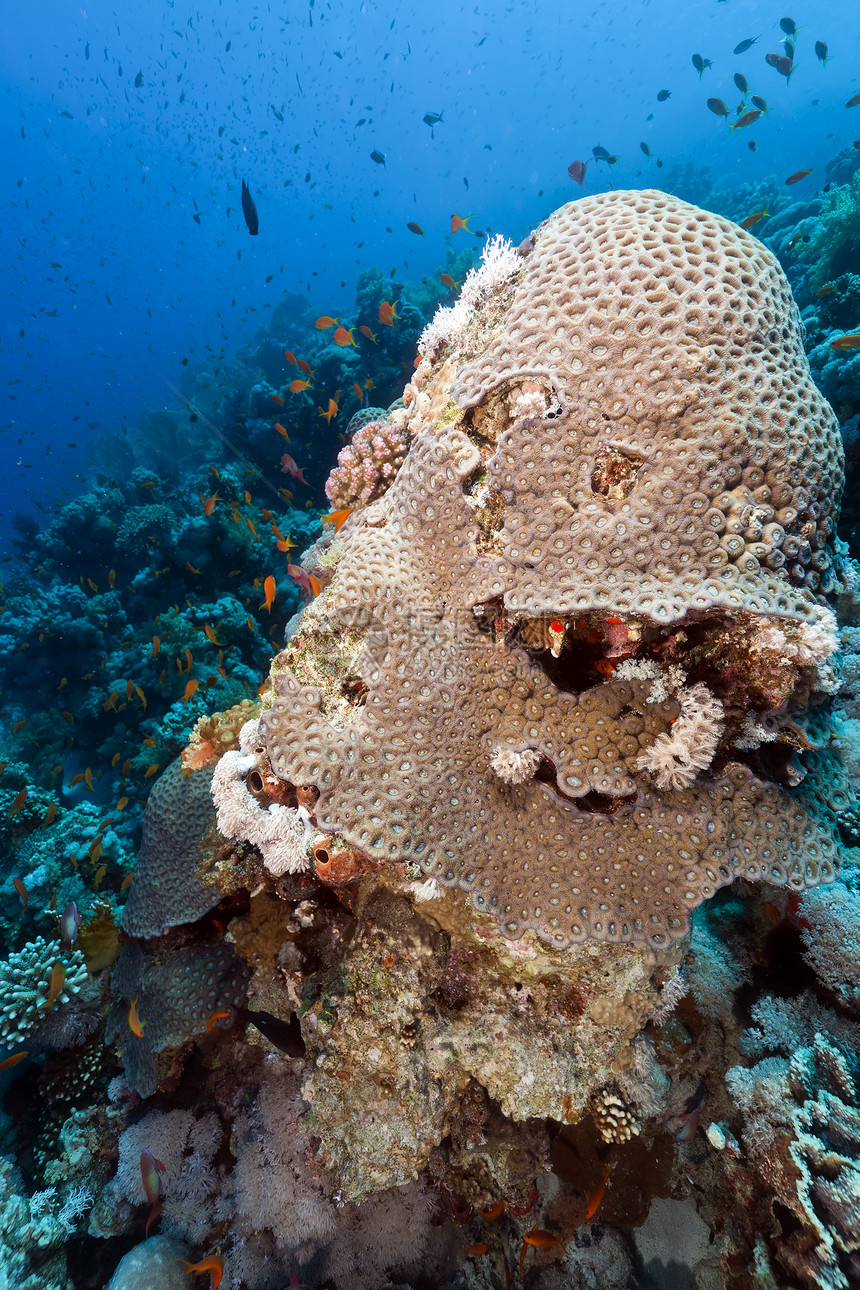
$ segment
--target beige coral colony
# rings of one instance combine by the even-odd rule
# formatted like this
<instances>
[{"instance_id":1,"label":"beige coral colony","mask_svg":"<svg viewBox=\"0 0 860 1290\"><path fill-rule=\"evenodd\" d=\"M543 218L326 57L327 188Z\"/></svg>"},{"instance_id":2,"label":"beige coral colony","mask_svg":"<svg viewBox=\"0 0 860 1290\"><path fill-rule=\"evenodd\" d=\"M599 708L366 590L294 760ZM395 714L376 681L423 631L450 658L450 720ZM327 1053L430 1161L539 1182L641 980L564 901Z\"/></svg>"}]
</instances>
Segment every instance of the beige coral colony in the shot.
<instances>
[{"instance_id":1,"label":"beige coral colony","mask_svg":"<svg viewBox=\"0 0 860 1290\"><path fill-rule=\"evenodd\" d=\"M352 494L348 456L337 479L337 500L353 509L336 534L331 526L302 561L323 589L291 623L258 709L222 717L221 741L203 731L186 757L189 775L167 775L153 794L126 932L153 937L181 917L137 931L163 796L211 791L219 824L195 883L215 902L244 882L252 898L226 939L243 959L249 1008L298 1012L305 1048L301 1092L319 1166L332 1170L342 1199L355 1201L436 1170L468 1206L491 1206L500 1195L528 1197L529 1180L549 1165L537 1150L521 1160L484 1134L481 1167L440 1143L456 1141L476 1097L488 1099L501 1125L546 1119L571 1125L589 1113L608 1140L636 1134L657 1078L641 1033L688 947L691 911L738 878L796 892L832 881L838 867L839 753L821 734L836 690L836 604L854 576L836 532L844 469L838 420L809 377L798 312L778 262L749 232L657 190L595 195L560 208L518 248L492 239L453 307L441 309L421 338L415 375L378 427L366 427ZM327 929L326 971L304 957L297 929ZM375 486L367 471L375 442L382 446Z\"/></svg>"}]
</instances>

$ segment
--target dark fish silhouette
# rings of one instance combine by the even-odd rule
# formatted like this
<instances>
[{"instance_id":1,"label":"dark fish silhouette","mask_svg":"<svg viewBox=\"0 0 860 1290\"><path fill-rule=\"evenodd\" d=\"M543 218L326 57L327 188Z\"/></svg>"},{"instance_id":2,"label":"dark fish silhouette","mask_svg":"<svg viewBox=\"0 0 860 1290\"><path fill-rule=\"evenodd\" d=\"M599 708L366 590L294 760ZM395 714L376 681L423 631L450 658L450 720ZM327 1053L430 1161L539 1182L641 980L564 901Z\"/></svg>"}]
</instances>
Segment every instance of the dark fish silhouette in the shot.
<instances>
[{"instance_id":1,"label":"dark fish silhouette","mask_svg":"<svg viewBox=\"0 0 860 1290\"><path fill-rule=\"evenodd\" d=\"M140 88L143 84L143 76L142 71L139 71L136 76L134 82L135 88Z\"/></svg>"},{"instance_id":2,"label":"dark fish silhouette","mask_svg":"<svg viewBox=\"0 0 860 1290\"><path fill-rule=\"evenodd\" d=\"M437 113L429 112L422 117L422 121L432 129L436 124L443 122L443 113Z\"/></svg>"},{"instance_id":3,"label":"dark fish silhouette","mask_svg":"<svg viewBox=\"0 0 860 1290\"><path fill-rule=\"evenodd\" d=\"M789 17L785 17L780 20L779 25L785 34L790 37L796 37L798 29L793 19Z\"/></svg>"},{"instance_id":4,"label":"dark fish silhouette","mask_svg":"<svg viewBox=\"0 0 860 1290\"><path fill-rule=\"evenodd\" d=\"M568 167L568 173L571 179L584 187L584 183L587 163L580 160L574 160Z\"/></svg>"},{"instance_id":5,"label":"dark fish silhouette","mask_svg":"<svg viewBox=\"0 0 860 1290\"><path fill-rule=\"evenodd\" d=\"M712 61L704 58L700 53L693 53L691 60L694 67L697 71L700 80L705 69L712 67Z\"/></svg>"},{"instance_id":6,"label":"dark fish silhouette","mask_svg":"<svg viewBox=\"0 0 860 1290\"><path fill-rule=\"evenodd\" d=\"M386 159L385 155L377 150L373 150L370 154L371 159L377 164L385 165Z\"/></svg>"},{"instance_id":7,"label":"dark fish silhouette","mask_svg":"<svg viewBox=\"0 0 860 1290\"><path fill-rule=\"evenodd\" d=\"M746 79L741 73L735 73L733 78L735 86L738 88L741 93L745 95L748 91L749 87Z\"/></svg>"},{"instance_id":8,"label":"dark fish silhouette","mask_svg":"<svg viewBox=\"0 0 860 1290\"><path fill-rule=\"evenodd\" d=\"M722 99L714 97L707 99L707 106L715 115L727 118L730 112Z\"/></svg>"},{"instance_id":9,"label":"dark fish silhouette","mask_svg":"<svg viewBox=\"0 0 860 1290\"><path fill-rule=\"evenodd\" d=\"M259 228L259 221L256 206L245 181L243 178L241 192L241 203L243 213L250 235L257 235Z\"/></svg>"},{"instance_id":10,"label":"dark fish silhouette","mask_svg":"<svg viewBox=\"0 0 860 1290\"><path fill-rule=\"evenodd\" d=\"M657 95L657 102L664 102L668 100L671 96L671 92L667 89L661 89Z\"/></svg>"},{"instance_id":11,"label":"dark fish silhouette","mask_svg":"<svg viewBox=\"0 0 860 1290\"><path fill-rule=\"evenodd\" d=\"M253 1011L246 1008L244 1015L273 1045L291 1057L303 1057L305 1053L305 1044L302 1036L300 1023L296 1013L291 1013L288 1020L283 1020L266 1011Z\"/></svg>"},{"instance_id":12,"label":"dark fish silhouette","mask_svg":"<svg viewBox=\"0 0 860 1290\"><path fill-rule=\"evenodd\" d=\"M758 41L759 37L743 39L734 49L732 54L737 55L741 54L749 50Z\"/></svg>"},{"instance_id":13,"label":"dark fish silhouette","mask_svg":"<svg viewBox=\"0 0 860 1290\"><path fill-rule=\"evenodd\" d=\"M819 40L815 42L814 51L819 60L824 66L829 61L831 56L828 55L828 46L826 42Z\"/></svg>"}]
</instances>

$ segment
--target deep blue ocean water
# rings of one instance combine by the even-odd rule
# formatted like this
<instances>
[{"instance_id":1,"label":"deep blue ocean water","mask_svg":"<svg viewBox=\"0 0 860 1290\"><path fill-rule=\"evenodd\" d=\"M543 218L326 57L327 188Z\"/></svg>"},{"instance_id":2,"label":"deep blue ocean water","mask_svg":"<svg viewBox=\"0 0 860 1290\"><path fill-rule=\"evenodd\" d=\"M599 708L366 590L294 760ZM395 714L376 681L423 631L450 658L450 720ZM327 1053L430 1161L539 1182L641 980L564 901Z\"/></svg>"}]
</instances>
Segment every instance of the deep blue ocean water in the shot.
<instances>
[{"instance_id":1,"label":"deep blue ocean water","mask_svg":"<svg viewBox=\"0 0 860 1290\"><path fill-rule=\"evenodd\" d=\"M660 184L676 165L709 166L718 189L814 167L807 191L823 183L823 164L860 134L860 116L842 106L859 85L860 24L853 0L788 6L800 30L790 83L765 64L766 52L781 51L780 6L760 0L478 4L283 3L74 3L46 0L37 6L6 4L0 46L0 153L5 215L0 230L3 293L0 314L0 427L4 468L0 475L0 542L9 538L9 514L73 494L91 474L106 436L137 435L140 411L170 403L184 370L250 343L284 291L306 293L315 311L336 315L351 308L358 272L374 265L408 283L443 268L452 212L473 216L472 228L502 232L517 242L556 206L582 193L567 175L567 165L601 145L620 160L588 165L585 192ZM734 112L738 70L772 110L754 129L733 132L705 106L708 96L721 97ZM240 211L240 181L245 177L260 211L260 236L250 239ZM812 51L815 39L826 40L833 60L823 67ZM695 52L714 63L700 79L690 60ZM665 163L661 170L639 150L643 141ZM731 50L750 36L758 42L738 57ZM443 113L432 133L422 117ZM406 230L411 220L425 229L423 238Z\"/></svg>"}]
</instances>

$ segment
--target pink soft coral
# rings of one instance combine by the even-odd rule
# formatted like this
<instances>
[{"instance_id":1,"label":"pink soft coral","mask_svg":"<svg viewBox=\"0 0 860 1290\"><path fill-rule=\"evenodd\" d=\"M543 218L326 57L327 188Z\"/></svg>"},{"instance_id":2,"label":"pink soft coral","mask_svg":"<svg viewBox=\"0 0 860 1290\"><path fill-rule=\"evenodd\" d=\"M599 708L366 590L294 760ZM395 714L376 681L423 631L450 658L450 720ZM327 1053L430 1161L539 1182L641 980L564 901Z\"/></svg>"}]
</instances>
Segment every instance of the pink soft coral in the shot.
<instances>
[{"instance_id":1,"label":"pink soft coral","mask_svg":"<svg viewBox=\"0 0 860 1290\"><path fill-rule=\"evenodd\" d=\"M340 451L337 466L333 469L325 486L326 494L334 507L362 507L383 494L390 485L403 462L408 446L408 437L404 431L389 423L372 420L356 430L351 442Z\"/></svg>"}]
</instances>

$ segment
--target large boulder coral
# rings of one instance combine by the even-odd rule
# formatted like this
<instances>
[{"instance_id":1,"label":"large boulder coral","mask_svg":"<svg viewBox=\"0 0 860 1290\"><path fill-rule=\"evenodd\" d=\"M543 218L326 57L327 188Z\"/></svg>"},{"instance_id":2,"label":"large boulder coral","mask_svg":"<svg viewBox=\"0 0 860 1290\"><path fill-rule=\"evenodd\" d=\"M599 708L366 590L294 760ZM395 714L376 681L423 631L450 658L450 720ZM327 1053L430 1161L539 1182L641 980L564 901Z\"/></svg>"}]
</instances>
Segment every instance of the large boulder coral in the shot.
<instances>
[{"instance_id":1,"label":"large boulder coral","mask_svg":"<svg viewBox=\"0 0 860 1290\"><path fill-rule=\"evenodd\" d=\"M609 193L563 207L516 252L495 243L455 304L421 338L426 356L391 420L408 431L411 448L390 489L342 527L336 574L274 665L259 731L274 770L285 782L316 786L318 827L375 858L409 860L442 884L461 888L514 939L529 929L556 947L595 938L666 945L686 933L690 909L739 875L800 889L832 878L838 856L834 814L796 750L814 747L806 715L832 692L836 626L827 601L846 574L835 525L842 485L842 446L835 417L810 380L795 303L778 264L756 240L732 224L661 193ZM315 642L350 638L349 665L320 689L308 660ZM699 702L700 717L687 721L691 739L709 728L710 752L695 759L670 732ZM498 771L500 750L531 754L532 775L514 783ZM641 665L620 679L622 660Z\"/></svg>"}]
</instances>

